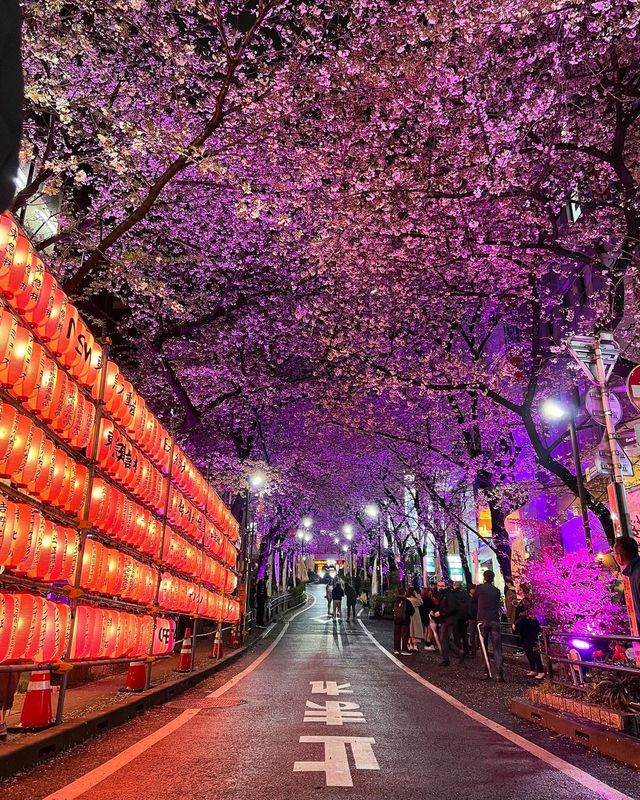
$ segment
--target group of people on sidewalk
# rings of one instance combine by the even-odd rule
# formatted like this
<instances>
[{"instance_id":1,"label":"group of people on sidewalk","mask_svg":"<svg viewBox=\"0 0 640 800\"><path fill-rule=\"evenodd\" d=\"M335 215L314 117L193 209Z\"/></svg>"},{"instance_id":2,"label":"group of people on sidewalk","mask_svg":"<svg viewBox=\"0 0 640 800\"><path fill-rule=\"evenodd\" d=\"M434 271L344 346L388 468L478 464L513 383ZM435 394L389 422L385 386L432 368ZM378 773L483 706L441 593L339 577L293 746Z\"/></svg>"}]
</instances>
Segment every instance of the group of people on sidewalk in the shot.
<instances>
[{"instance_id":1,"label":"group of people on sidewalk","mask_svg":"<svg viewBox=\"0 0 640 800\"><path fill-rule=\"evenodd\" d=\"M449 589L443 581L434 586L425 586L420 593L414 588L400 588L393 608L394 634L394 654L408 656L419 651L419 644L422 640L426 651L441 651L441 666L450 666L451 653L462 661L470 655L475 654L480 644L485 656L485 677L490 677L488 654L490 642L496 679L500 682L504 682L504 668L501 621L504 616L518 638L528 660L530 671L526 674L539 680L545 677L540 653L537 646L541 626L535 615L529 588L524 584L519 598L512 581L506 583L504 608L500 590L494 585L495 575L490 569L483 573L484 582L468 591L456 580Z\"/></svg>"}]
</instances>

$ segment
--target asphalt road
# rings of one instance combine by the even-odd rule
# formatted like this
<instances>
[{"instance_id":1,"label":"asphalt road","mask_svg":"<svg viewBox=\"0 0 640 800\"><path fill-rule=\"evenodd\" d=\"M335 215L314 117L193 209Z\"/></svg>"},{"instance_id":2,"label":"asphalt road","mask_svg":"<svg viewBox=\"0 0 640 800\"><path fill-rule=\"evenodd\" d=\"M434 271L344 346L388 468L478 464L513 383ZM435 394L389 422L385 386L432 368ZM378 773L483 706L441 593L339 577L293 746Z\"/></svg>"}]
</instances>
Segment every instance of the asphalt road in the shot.
<instances>
[{"instance_id":1,"label":"asphalt road","mask_svg":"<svg viewBox=\"0 0 640 800\"><path fill-rule=\"evenodd\" d=\"M602 798L617 800L640 796L624 785L623 792L564 760L473 710L407 672L357 621L334 623L327 619L322 586L311 589L317 601L272 631L257 650L175 701L0 786L2 800L197 800L237 798L244 800L275 800L346 796L358 800L414 800L418 797L459 798L479 800L510 796L522 800L568 800Z\"/></svg>"}]
</instances>

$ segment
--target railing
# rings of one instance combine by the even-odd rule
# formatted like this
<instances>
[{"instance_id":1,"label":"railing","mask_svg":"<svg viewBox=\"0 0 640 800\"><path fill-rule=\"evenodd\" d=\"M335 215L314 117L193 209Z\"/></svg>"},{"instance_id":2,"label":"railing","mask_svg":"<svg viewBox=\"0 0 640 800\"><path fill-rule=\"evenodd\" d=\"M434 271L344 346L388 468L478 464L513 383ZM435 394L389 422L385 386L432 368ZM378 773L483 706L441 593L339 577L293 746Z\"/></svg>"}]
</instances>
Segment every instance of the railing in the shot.
<instances>
[{"instance_id":1,"label":"railing","mask_svg":"<svg viewBox=\"0 0 640 800\"><path fill-rule=\"evenodd\" d=\"M586 692L588 688L585 684L585 679L590 670L596 669L608 672L640 676L640 637L629 635L591 635L580 632L557 632L544 627L542 634L542 655L547 676L553 683L579 691ZM631 663L624 647L625 663L606 660L592 660L594 653L609 647L611 643L619 644L630 643L636 665ZM609 653L604 658L612 658Z\"/></svg>"},{"instance_id":2,"label":"railing","mask_svg":"<svg viewBox=\"0 0 640 800\"><path fill-rule=\"evenodd\" d=\"M302 604L306 599L306 592L299 593L287 592L271 598L265 607L266 615L269 619L274 617L290 609Z\"/></svg>"}]
</instances>

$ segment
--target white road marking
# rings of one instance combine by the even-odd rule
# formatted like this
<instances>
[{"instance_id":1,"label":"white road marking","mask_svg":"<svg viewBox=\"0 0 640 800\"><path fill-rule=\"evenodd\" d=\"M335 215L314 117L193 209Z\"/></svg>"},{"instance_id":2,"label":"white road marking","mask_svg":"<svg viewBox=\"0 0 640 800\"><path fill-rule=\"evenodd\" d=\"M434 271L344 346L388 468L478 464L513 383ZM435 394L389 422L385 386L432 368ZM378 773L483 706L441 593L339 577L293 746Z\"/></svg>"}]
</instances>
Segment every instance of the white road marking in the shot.
<instances>
[{"instance_id":1,"label":"white road marking","mask_svg":"<svg viewBox=\"0 0 640 800\"><path fill-rule=\"evenodd\" d=\"M192 708L184 711L171 721L81 777L43 798L43 800L74 800L94 787L145 752L157 743L183 726L201 712L201 708ZM210 698L219 697L256 669L264 661L277 645L288 628L291 621L300 614L312 608L317 599L313 596L313 602L309 605L296 612L288 619L279 635L269 647L251 664L212 693L206 696Z\"/></svg>"},{"instance_id":2,"label":"white road marking","mask_svg":"<svg viewBox=\"0 0 640 800\"><path fill-rule=\"evenodd\" d=\"M454 697L422 677L406 666L378 642L361 620L358 620L365 633L376 647L397 666L408 675L452 706L467 716L496 733L591 791L602 800L635 800L629 796L619 791L572 764L529 741L523 737L465 705Z\"/></svg>"},{"instance_id":3,"label":"white road marking","mask_svg":"<svg viewBox=\"0 0 640 800\"><path fill-rule=\"evenodd\" d=\"M304 719L304 723L320 723L324 722L326 726L343 726L344 723L362 723L366 722L363 713L358 710L361 707L355 703L343 701L327 701L323 704L319 704L311 701L307 701Z\"/></svg>"},{"instance_id":4,"label":"white road marking","mask_svg":"<svg viewBox=\"0 0 640 800\"><path fill-rule=\"evenodd\" d=\"M213 692L206 696L209 698L217 698L224 694L248 675L257 669L276 647L286 632L292 620L302 613L307 611L312 608L316 601L314 596L311 604L296 612L285 622L283 628L275 639L267 649L243 670Z\"/></svg>"},{"instance_id":5,"label":"white road marking","mask_svg":"<svg viewBox=\"0 0 640 800\"><path fill-rule=\"evenodd\" d=\"M324 743L324 761L302 761L294 763L293 772L312 772L325 771L326 786L338 786L349 787L353 786L347 753L347 745L351 746L356 770L379 770L380 768L371 745L375 743L375 739L371 737L300 736L299 743Z\"/></svg>"},{"instance_id":6,"label":"white road marking","mask_svg":"<svg viewBox=\"0 0 640 800\"><path fill-rule=\"evenodd\" d=\"M313 694L325 694L329 696L338 696L341 694L353 694L353 690L349 689L351 685L350 683L339 684L335 681L310 681Z\"/></svg>"},{"instance_id":7,"label":"white road marking","mask_svg":"<svg viewBox=\"0 0 640 800\"><path fill-rule=\"evenodd\" d=\"M180 728L199 713L201 709L195 708L185 710L173 720L137 742L100 766L94 769L62 788L47 796L44 800L74 800L100 783L111 776L157 743Z\"/></svg>"}]
</instances>

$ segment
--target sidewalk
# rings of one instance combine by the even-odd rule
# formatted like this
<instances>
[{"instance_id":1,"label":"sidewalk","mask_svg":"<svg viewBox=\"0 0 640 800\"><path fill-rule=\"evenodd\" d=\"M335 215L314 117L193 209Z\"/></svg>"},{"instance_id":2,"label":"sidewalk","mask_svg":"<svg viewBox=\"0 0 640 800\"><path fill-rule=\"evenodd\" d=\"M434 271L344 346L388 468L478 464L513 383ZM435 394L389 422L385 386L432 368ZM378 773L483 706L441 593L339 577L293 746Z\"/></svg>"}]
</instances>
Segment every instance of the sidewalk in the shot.
<instances>
[{"instance_id":1,"label":"sidewalk","mask_svg":"<svg viewBox=\"0 0 640 800\"><path fill-rule=\"evenodd\" d=\"M135 693L124 691L127 673L127 664L122 664L122 671L68 689L65 699L64 722L82 718L91 713L105 711L114 706L135 697ZM178 673L179 652L170 657L157 661L152 668L152 688L175 680L186 673ZM205 636L198 636L195 650L194 671L216 664L214 659L209 658L212 646L213 633L209 633ZM7 726L11 727L18 724L25 697L25 692L16 693L11 711L6 717ZM18 742L31 734L13 732L3 741L11 743ZM21 683L21 688L25 688L28 679L24 674ZM235 652L225 645L225 655ZM247 642L253 642L257 637L253 636Z\"/></svg>"}]
</instances>

